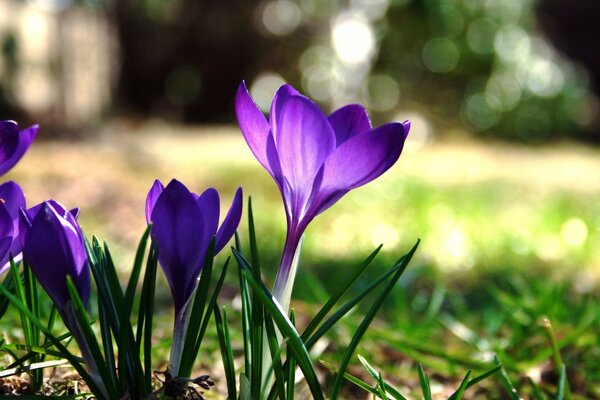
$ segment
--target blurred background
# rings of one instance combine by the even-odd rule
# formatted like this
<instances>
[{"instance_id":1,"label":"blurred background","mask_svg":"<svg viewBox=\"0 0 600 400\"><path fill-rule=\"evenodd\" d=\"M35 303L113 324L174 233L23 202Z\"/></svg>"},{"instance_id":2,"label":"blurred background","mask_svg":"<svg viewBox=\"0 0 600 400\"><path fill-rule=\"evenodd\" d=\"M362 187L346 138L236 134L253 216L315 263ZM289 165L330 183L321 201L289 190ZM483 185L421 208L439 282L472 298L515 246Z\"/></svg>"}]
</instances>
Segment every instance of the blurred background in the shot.
<instances>
[{"instance_id":1,"label":"blurred background","mask_svg":"<svg viewBox=\"0 0 600 400\"><path fill-rule=\"evenodd\" d=\"M235 124L232 95L243 78L260 107L267 112L275 89L287 81L331 111L352 101L366 105L375 125L392 120L412 120L411 134L400 162L381 179L351 194L318 219L307 234L304 264L317 275L335 274L382 242L386 246L379 265L386 265L422 237L418 270L471 282L480 272L501 273L507 268L571 278L578 289L592 291L600 265L600 180L598 94L600 81L599 24L600 3L581 0L474 1L470 0L276 0L254 1L230 0L79 0L0 0L0 118L42 125L37 143L8 177L21 182L31 204L52 197L83 209L81 217L87 231L108 240L126 261L144 227L143 207L145 194L154 179L178 177L198 192L210 184L220 190L226 207L236 186L242 184L247 194L253 195L261 233L273 239L265 242L265 265L276 266L284 234L284 216L276 188L248 151Z\"/></svg>"}]
</instances>

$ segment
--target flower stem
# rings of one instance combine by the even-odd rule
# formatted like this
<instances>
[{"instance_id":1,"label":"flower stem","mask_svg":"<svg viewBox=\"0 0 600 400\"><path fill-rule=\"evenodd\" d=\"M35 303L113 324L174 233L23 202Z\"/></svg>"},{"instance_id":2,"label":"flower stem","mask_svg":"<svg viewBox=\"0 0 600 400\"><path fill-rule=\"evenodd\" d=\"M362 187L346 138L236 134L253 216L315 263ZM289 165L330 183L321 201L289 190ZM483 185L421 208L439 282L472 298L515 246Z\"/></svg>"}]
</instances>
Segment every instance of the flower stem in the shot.
<instances>
[{"instance_id":1,"label":"flower stem","mask_svg":"<svg viewBox=\"0 0 600 400\"><path fill-rule=\"evenodd\" d=\"M280 265L273 289L273 295L279 304L286 313L289 311L290 302L297 268L299 263L304 236L303 235L298 239L296 235L288 234L285 244Z\"/></svg>"}]
</instances>

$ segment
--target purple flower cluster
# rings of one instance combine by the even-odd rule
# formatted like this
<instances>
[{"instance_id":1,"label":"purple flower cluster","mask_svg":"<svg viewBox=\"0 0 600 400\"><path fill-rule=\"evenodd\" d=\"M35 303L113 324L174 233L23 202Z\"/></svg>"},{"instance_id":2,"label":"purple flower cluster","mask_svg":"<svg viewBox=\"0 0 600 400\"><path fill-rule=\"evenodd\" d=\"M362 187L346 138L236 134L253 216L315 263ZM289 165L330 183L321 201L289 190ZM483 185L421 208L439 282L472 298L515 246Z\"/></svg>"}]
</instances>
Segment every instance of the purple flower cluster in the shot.
<instances>
[{"instance_id":1,"label":"purple flower cluster","mask_svg":"<svg viewBox=\"0 0 600 400\"><path fill-rule=\"evenodd\" d=\"M286 84L275 93L268 120L256 105L242 81L235 98L235 110L242 133L253 154L273 178L281 193L287 219L287 233L273 293L284 309L288 307L298 262L300 244L305 231L311 221L342 198L346 193L379 177L397 161L401 153L410 128L410 122L392 122L373 129L365 108L356 104L348 105L326 116L313 101ZM242 188L238 188L228 211L220 224L220 201L218 192L212 187L197 195L176 179L172 179L166 187L157 179L148 192L145 207L146 219L159 261L171 289L175 312L174 334L169 371L175 375L179 372L191 311L190 302L196 290L200 273L207 260L220 252L232 238L240 222L242 211ZM66 324L73 332L89 365L94 365L84 339L80 334L73 314L67 280L70 276L84 304L88 302L91 290L90 271L84 236L77 220L79 209L71 210L51 199L28 209L22 190L16 182L9 181L0 185L0 275L10 267L10 261L22 257L56 305ZM0 176L12 168L28 149L37 134L37 125L21 131L13 121L0 121Z\"/></svg>"}]
</instances>

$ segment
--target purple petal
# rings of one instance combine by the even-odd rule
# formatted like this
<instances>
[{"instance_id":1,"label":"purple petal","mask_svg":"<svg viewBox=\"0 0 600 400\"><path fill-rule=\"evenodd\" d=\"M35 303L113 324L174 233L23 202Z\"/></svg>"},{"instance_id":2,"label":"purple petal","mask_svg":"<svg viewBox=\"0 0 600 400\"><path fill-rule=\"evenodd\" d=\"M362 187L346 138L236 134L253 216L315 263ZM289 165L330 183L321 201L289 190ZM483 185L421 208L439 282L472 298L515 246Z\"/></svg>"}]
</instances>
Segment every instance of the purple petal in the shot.
<instances>
[{"instance_id":1,"label":"purple petal","mask_svg":"<svg viewBox=\"0 0 600 400\"><path fill-rule=\"evenodd\" d=\"M273 98L270 110L269 117L269 122L271 127L277 126L277 122L279 117L279 112L283 109L284 105L291 97L296 96L303 96L294 88L288 84L284 84L278 89ZM272 132L273 136L277 133Z\"/></svg>"},{"instance_id":2,"label":"purple petal","mask_svg":"<svg viewBox=\"0 0 600 400\"><path fill-rule=\"evenodd\" d=\"M276 176L271 165L268 151L268 142L271 135L270 127L266 119L251 97L244 82L242 82L238 89L235 100L235 110L239 126L246 141L252 152L263 167L274 177Z\"/></svg>"},{"instance_id":3,"label":"purple petal","mask_svg":"<svg viewBox=\"0 0 600 400\"><path fill-rule=\"evenodd\" d=\"M402 123L390 123L377 128L372 131L355 136L349 139L327 158L323 166L321 179L316 184L311 201L310 215L314 217L329 207L350 190L367 183L378 177L390 168L399 159L408 131Z\"/></svg>"},{"instance_id":4,"label":"purple petal","mask_svg":"<svg viewBox=\"0 0 600 400\"><path fill-rule=\"evenodd\" d=\"M221 251L234 234L239 224L242 215L243 199L242 189L240 186L236 192L230 208L217 233L215 247L215 254Z\"/></svg>"},{"instance_id":5,"label":"purple petal","mask_svg":"<svg viewBox=\"0 0 600 400\"><path fill-rule=\"evenodd\" d=\"M38 279L53 300L61 307L70 300L66 282L66 276L70 275L74 282L84 303L88 301L90 290L90 277L85 248L82 238L79 234L80 230L74 226L57 212L49 202L45 202L33 220L26 237L24 248L24 256Z\"/></svg>"},{"instance_id":6,"label":"purple petal","mask_svg":"<svg viewBox=\"0 0 600 400\"><path fill-rule=\"evenodd\" d=\"M0 185L0 208L6 208L12 221L13 230L11 236L12 239L8 250L4 251L0 251L0 269L8 263L12 256L15 260L19 260L22 247L19 237L19 217L20 209L26 206L24 195L19 185L14 182L10 181Z\"/></svg>"},{"instance_id":7,"label":"purple petal","mask_svg":"<svg viewBox=\"0 0 600 400\"><path fill-rule=\"evenodd\" d=\"M158 258L171 288L174 300L176 316L191 294L201 265L200 257L206 250L201 248L201 243L204 232L204 225L202 213L192 193L180 182L173 179L165 188L155 204L151 217L153 222L152 234L158 245Z\"/></svg>"},{"instance_id":8,"label":"purple petal","mask_svg":"<svg viewBox=\"0 0 600 400\"><path fill-rule=\"evenodd\" d=\"M198 205L202 214L202 219L204 227L202 238L198 238L201 242L200 246L204 250L201 255L199 268L204 264L206 253L211 239L217 232L220 214L220 204L218 192L213 188L208 188L202 195L198 197L197 202Z\"/></svg>"},{"instance_id":9,"label":"purple petal","mask_svg":"<svg viewBox=\"0 0 600 400\"><path fill-rule=\"evenodd\" d=\"M0 238L10 237L11 238L13 237L15 232L13 218L5 204L0 204Z\"/></svg>"},{"instance_id":10,"label":"purple petal","mask_svg":"<svg viewBox=\"0 0 600 400\"><path fill-rule=\"evenodd\" d=\"M0 175L2 175L9 171L21 158L25 153L35 138L38 130L38 126L34 125L19 132L18 125L13 121L0 121Z\"/></svg>"},{"instance_id":11,"label":"purple petal","mask_svg":"<svg viewBox=\"0 0 600 400\"><path fill-rule=\"evenodd\" d=\"M277 124L273 129L283 177L285 177L283 194L292 216L301 216L311 191L315 177L327 157L335 148L335 135L326 117L312 101L302 96L290 96L278 111Z\"/></svg>"},{"instance_id":12,"label":"purple petal","mask_svg":"<svg viewBox=\"0 0 600 400\"><path fill-rule=\"evenodd\" d=\"M157 178L154 182L149 191L147 195L146 201L145 212L147 224L150 224L151 220L152 211L157 200L160 195L164 189L164 185Z\"/></svg>"},{"instance_id":13,"label":"purple petal","mask_svg":"<svg viewBox=\"0 0 600 400\"><path fill-rule=\"evenodd\" d=\"M328 118L329 121L336 135L336 146L338 147L349 138L359 134L367 132L371 130L371 124L366 110L360 104L350 104L339 109L332 113Z\"/></svg>"},{"instance_id":14,"label":"purple petal","mask_svg":"<svg viewBox=\"0 0 600 400\"><path fill-rule=\"evenodd\" d=\"M10 264L9 251L13 241L11 237L5 237L0 239L0 254L4 254L3 260L0 264L0 276L10 269Z\"/></svg>"},{"instance_id":15,"label":"purple petal","mask_svg":"<svg viewBox=\"0 0 600 400\"><path fill-rule=\"evenodd\" d=\"M18 216L18 212L20 208L24 208L26 204L25 198L21 188L18 184L12 181L8 181L0 185L0 200L4 203L8 210L11 216L16 220Z\"/></svg>"}]
</instances>

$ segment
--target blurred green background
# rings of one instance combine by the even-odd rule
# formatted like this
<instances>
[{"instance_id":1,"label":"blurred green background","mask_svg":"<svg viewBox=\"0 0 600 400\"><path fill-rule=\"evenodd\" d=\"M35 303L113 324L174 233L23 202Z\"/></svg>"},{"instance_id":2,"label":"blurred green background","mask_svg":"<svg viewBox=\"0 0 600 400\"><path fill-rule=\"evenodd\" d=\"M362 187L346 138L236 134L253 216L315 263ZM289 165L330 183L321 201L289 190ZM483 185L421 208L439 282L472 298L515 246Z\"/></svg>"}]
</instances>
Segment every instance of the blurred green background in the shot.
<instances>
[{"instance_id":1,"label":"blurred green background","mask_svg":"<svg viewBox=\"0 0 600 400\"><path fill-rule=\"evenodd\" d=\"M394 119L411 119L411 133L401 160L386 176L349 196L312 224L305 246L305 263L320 271L320 265L358 259L379 243L384 243L384 264L419 237L424 239L420 262L450 276L468 276L473 272L508 268L568 271L590 286L588 274L595 275L600 261L597 250L600 222L598 140L597 85L598 57L594 47L597 28L590 22L598 7L585 2L558 1L378 0L320 1L316 0L218 1L34 1L0 0L0 109L1 117L41 123L40 135L31 152L10 176L23 184L31 204L52 196L83 210L81 219L128 255L143 227L143 198L153 179L178 177L198 192L211 184L228 195L241 183L254 198L264 234L274 238L266 243L269 263L276 265L284 231L279 194L249 154L234 124L232 96L243 78L260 107L267 111L274 91L287 80L329 110L354 101L366 105L375 125Z\"/></svg>"}]
</instances>

